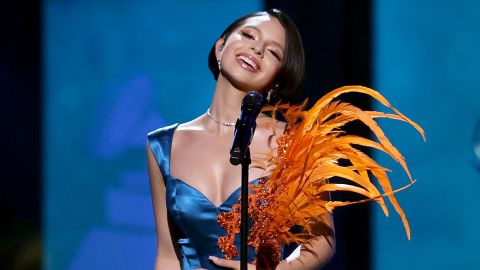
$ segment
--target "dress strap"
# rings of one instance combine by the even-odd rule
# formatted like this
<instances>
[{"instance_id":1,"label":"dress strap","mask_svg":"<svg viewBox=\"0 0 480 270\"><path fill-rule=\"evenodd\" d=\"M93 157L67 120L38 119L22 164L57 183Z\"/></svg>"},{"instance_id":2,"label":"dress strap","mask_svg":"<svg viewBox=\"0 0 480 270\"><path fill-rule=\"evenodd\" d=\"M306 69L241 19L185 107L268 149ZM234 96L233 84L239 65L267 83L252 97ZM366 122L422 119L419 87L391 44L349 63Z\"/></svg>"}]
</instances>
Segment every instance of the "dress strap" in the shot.
<instances>
[{"instance_id":1,"label":"dress strap","mask_svg":"<svg viewBox=\"0 0 480 270\"><path fill-rule=\"evenodd\" d=\"M172 125L160 128L152 132L148 133L148 144L151 149L154 156L165 181L170 174L170 162L171 148L173 136L175 130L178 125L178 123Z\"/></svg>"}]
</instances>

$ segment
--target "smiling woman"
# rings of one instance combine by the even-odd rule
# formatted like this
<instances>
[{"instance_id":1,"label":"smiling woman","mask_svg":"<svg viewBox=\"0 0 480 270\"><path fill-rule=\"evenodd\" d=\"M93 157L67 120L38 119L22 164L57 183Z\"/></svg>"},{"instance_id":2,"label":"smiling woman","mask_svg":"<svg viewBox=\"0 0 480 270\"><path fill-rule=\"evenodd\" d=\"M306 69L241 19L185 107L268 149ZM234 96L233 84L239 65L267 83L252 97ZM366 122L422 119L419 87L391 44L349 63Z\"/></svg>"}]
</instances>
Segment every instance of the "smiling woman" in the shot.
<instances>
[{"instance_id":1,"label":"smiling woman","mask_svg":"<svg viewBox=\"0 0 480 270\"><path fill-rule=\"evenodd\" d=\"M239 269L238 257L226 261L216 241L226 233L217 222L217 215L230 210L237 201L240 192L239 188L240 168L230 164L228 153L235 132L232 124L240 115L241 101L247 92L254 89L260 91L270 103L279 101L288 102L292 100L303 83L305 62L302 42L295 25L285 14L278 10L270 10L247 15L238 19L223 32L215 43L209 55L209 67L217 81L212 102L206 113L191 121L158 129L148 134L147 152L151 189L157 229L157 253L155 269L195 269L199 268L216 269ZM250 147L254 164L265 159L265 153L270 153L276 146L275 137L283 133L285 123L277 121L272 124L272 119L261 114L257 120L256 132ZM333 254L332 239L320 238L312 241L311 247L314 252L300 254L301 262L296 258L290 258L290 263L280 263L276 269L316 269L327 261ZM268 176L271 171L252 166L249 172L249 179L255 179L251 183L258 183L258 179ZM256 257L254 250L249 248L247 260L251 263ZM249 265L249 269L254 269L255 265ZM290 254L283 254L284 258Z\"/></svg>"},{"instance_id":2,"label":"smiling woman","mask_svg":"<svg viewBox=\"0 0 480 270\"><path fill-rule=\"evenodd\" d=\"M272 27L280 36L272 37L273 46L267 52L278 58L281 63L280 69L275 76L275 83L271 89L274 89L271 94L270 104L274 104L279 100L286 102L291 102L297 95L299 90L302 86L304 80L305 64L304 50L301 37L295 25L288 16L283 13L273 10L262 12L247 15L238 19L227 28L220 36L219 41L225 42L229 38L231 34L235 32L253 41L257 41L261 38L266 38L259 35L263 34L256 25L263 21L268 21L273 20L271 27L277 25L278 28ZM220 44L215 44L212 48L209 55L209 67L215 79L220 75L216 47ZM279 29L278 24L274 23L275 21L283 26ZM250 24L246 24L246 20L252 20ZM273 33L267 32L267 38ZM251 46L251 50L259 48ZM226 45L221 43L220 48ZM279 37L283 36L283 40Z\"/></svg>"}]
</instances>

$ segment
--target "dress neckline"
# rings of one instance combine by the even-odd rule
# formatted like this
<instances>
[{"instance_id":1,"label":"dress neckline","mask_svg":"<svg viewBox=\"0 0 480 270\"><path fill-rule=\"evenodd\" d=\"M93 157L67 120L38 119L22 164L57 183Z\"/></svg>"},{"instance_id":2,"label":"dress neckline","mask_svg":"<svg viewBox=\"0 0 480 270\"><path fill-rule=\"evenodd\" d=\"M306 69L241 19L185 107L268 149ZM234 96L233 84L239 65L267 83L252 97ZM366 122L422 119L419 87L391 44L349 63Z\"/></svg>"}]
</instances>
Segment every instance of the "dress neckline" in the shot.
<instances>
[{"instance_id":1,"label":"dress neckline","mask_svg":"<svg viewBox=\"0 0 480 270\"><path fill-rule=\"evenodd\" d=\"M241 186L238 187L232 191L220 205L217 205L203 193L198 190L197 188L181 179L176 177L171 174L171 163L172 149L174 133L179 125L179 123L175 123L172 128L172 130L170 138L170 143L168 149L168 161L169 159L167 171L168 169L168 176L172 179L180 183L194 191L199 194L211 205L216 209L220 209L226 205L234 196L240 190ZM256 179L249 181L249 184L256 183L258 182L260 178L256 178ZM241 180L240 177L239 175L239 180Z\"/></svg>"},{"instance_id":2,"label":"dress neckline","mask_svg":"<svg viewBox=\"0 0 480 270\"><path fill-rule=\"evenodd\" d=\"M171 178L176 181L189 188L197 193L201 195L201 197L205 199L208 203L216 209L220 209L225 207L230 201L236 197L237 194L237 199L239 194L238 193L241 187L242 186L240 186L233 190L231 194L219 205L218 206L215 204L206 196L196 188L193 186L178 178L174 177L170 175ZM256 178L256 179L249 181L249 184L255 184L258 182L260 178ZM230 203L233 205L234 203L235 202Z\"/></svg>"}]
</instances>

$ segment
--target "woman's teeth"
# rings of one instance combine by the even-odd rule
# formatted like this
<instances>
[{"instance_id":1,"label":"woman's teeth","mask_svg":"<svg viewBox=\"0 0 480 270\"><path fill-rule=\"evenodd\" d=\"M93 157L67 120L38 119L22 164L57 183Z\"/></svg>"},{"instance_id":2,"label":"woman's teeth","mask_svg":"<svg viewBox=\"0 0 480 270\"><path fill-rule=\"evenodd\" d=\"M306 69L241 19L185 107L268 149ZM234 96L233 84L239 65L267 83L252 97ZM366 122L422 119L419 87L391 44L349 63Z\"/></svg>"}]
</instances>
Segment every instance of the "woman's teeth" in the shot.
<instances>
[{"instance_id":1,"label":"woman's teeth","mask_svg":"<svg viewBox=\"0 0 480 270\"><path fill-rule=\"evenodd\" d=\"M257 66L253 60L249 59L249 58L242 55L238 57L240 58L239 59L243 61L249 65L254 69L256 70L257 68Z\"/></svg>"}]
</instances>

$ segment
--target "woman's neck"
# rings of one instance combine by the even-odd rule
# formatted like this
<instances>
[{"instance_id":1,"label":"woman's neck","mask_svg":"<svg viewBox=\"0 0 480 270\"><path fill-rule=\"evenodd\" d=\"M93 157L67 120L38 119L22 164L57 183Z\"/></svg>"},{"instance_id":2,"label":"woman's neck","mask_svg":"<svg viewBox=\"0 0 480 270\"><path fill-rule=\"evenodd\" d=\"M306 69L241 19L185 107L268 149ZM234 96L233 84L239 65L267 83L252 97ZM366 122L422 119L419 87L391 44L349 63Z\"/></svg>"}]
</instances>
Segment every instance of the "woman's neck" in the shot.
<instances>
[{"instance_id":1,"label":"woman's neck","mask_svg":"<svg viewBox=\"0 0 480 270\"><path fill-rule=\"evenodd\" d=\"M235 122L239 116L241 111L241 106L242 100L246 93L242 91L237 89L226 79L220 74L217 81L212 102L210 106L210 113L212 117L219 121L224 122Z\"/></svg>"}]
</instances>

